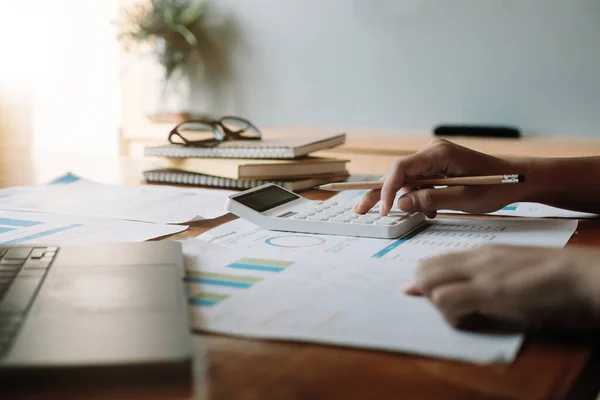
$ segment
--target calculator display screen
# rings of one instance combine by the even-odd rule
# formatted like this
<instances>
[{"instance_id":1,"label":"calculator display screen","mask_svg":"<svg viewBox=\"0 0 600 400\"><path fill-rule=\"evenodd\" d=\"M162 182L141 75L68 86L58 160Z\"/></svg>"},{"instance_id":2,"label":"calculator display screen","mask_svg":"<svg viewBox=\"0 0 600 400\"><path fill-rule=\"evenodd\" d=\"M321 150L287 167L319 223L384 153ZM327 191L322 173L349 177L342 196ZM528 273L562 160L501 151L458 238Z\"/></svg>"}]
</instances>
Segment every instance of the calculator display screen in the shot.
<instances>
[{"instance_id":1,"label":"calculator display screen","mask_svg":"<svg viewBox=\"0 0 600 400\"><path fill-rule=\"evenodd\" d=\"M262 212L295 200L300 197L276 186L269 186L269 187L236 197L235 200L242 204L259 212Z\"/></svg>"}]
</instances>

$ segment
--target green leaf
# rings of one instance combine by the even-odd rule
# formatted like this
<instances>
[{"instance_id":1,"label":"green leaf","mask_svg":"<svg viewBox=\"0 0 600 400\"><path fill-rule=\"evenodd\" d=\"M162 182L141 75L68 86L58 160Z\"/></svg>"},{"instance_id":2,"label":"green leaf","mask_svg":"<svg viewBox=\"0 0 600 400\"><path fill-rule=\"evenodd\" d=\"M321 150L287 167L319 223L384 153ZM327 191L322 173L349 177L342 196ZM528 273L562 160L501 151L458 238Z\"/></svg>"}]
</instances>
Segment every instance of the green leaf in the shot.
<instances>
[{"instance_id":1,"label":"green leaf","mask_svg":"<svg viewBox=\"0 0 600 400\"><path fill-rule=\"evenodd\" d=\"M200 19L207 9L208 3L200 0L187 6L182 12L180 17L182 25L188 25L196 23L198 19Z\"/></svg>"},{"instance_id":2,"label":"green leaf","mask_svg":"<svg viewBox=\"0 0 600 400\"><path fill-rule=\"evenodd\" d=\"M187 42L192 47L196 45L197 43L197 39L195 36L189 29L182 25L178 25L177 28L177 32L179 32Z\"/></svg>"}]
</instances>

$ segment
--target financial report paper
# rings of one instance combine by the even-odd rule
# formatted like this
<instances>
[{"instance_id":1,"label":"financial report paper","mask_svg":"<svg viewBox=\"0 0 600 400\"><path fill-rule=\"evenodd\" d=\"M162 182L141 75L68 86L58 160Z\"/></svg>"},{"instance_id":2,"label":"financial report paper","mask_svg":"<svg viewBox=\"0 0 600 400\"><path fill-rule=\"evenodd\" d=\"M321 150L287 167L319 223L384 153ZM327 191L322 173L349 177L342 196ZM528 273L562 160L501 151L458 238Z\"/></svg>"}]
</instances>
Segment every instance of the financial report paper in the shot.
<instances>
[{"instance_id":1,"label":"financial report paper","mask_svg":"<svg viewBox=\"0 0 600 400\"><path fill-rule=\"evenodd\" d=\"M391 259L401 261L416 261L447 252L465 250L485 244L523 245L561 247L565 245L577 227L577 220L509 220L437 219L428 221L407 235L397 239L380 239L270 231L259 227L243 219L237 219L202 234L197 238L237 250L243 249L274 250L284 253L295 253L306 255L334 254L350 261L355 257L368 257L374 259Z\"/></svg>"},{"instance_id":2,"label":"financial report paper","mask_svg":"<svg viewBox=\"0 0 600 400\"><path fill-rule=\"evenodd\" d=\"M0 209L4 210L38 212L66 215L72 215L169 224L187 223L195 220L215 218L227 214L224 205L226 199L233 191L145 185L111 185L92 182L73 175L68 174L55 180L52 184L11 188L0 191Z\"/></svg>"},{"instance_id":3,"label":"financial report paper","mask_svg":"<svg viewBox=\"0 0 600 400\"><path fill-rule=\"evenodd\" d=\"M538 203L524 202L520 202L516 203L510 204L501 209L487 214L490 215L516 217L549 218L594 218L598 217L598 214L586 213L562 209ZM450 210L440 210L439 213L446 214L464 214L461 212Z\"/></svg>"},{"instance_id":4,"label":"financial report paper","mask_svg":"<svg viewBox=\"0 0 600 400\"><path fill-rule=\"evenodd\" d=\"M406 296L401 291L402 286L412 281L416 263L353 257L351 261L331 255L304 258L298 253L285 253L252 249L233 252L229 249L195 239L189 239L183 242L186 263L188 292L192 306L192 320L195 329L224 334L269 339L312 342L417 354L477 363L509 362L514 359L523 340L523 333L517 332L489 335L456 330L447 324L433 306L424 298Z\"/></svg>"},{"instance_id":5,"label":"financial report paper","mask_svg":"<svg viewBox=\"0 0 600 400\"><path fill-rule=\"evenodd\" d=\"M407 236L391 240L268 231L244 220L235 220L184 242L188 283L196 328L221 333L261 338L316 342L412 353L479 363L509 362L514 359L523 340L522 333L485 334L459 331L449 327L428 300L403 295L400 288L413 280L416 266L419 260L446 252L464 250L485 244L503 244L563 247L577 228L577 220L476 220L450 219L429 221Z\"/></svg>"},{"instance_id":6,"label":"financial report paper","mask_svg":"<svg viewBox=\"0 0 600 400\"><path fill-rule=\"evenodd\" d=\"M113 242L132 242L143 241L180 232L186 229L186 225L173 225L114 220L109 219L77 216L68 216L40 213L12 211L0 211L0 244L5 245L28 244L75 244Z\"/></svg>"}]
</instances>

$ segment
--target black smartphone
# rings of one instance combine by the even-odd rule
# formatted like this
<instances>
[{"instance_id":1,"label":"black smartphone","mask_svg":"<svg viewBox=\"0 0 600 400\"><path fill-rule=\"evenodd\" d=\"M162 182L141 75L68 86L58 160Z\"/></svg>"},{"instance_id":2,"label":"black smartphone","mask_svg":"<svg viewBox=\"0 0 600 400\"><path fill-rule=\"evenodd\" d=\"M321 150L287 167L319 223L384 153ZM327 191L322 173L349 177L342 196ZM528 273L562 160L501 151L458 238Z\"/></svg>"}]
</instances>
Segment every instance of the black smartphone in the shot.
<instances>
[{"instance_id":1,"label":"black smartphone","mask_svg":"<svg viewBox=\"0 0 600 400\"><path fill-rule=\"evenodd\" d=\"M518 128L506 126L501 126L469 125L440 125L434 128L434 135L439 136L456 136L479 137L510 138L521 138L520 130Z\"/></svg>"}]
</instances>

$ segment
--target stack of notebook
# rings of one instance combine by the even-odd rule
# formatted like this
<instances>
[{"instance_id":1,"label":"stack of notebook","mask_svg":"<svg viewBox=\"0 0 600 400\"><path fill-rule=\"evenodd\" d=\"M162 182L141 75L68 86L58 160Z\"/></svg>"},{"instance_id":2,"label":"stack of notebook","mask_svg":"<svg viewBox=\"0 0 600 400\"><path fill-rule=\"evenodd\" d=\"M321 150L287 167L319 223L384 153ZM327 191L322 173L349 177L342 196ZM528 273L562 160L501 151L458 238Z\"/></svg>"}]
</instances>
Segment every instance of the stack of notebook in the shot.
<instances>
[{"instance_id":1,"label":"stack of notebook","mask_svg":"<svg viewBox=\"0 0 600 400\"><path fill-rule=\"evenodd\" d=\"M216 147L208 148L173 145L146 147L145 152L146 157L155 157L161 168L145 171L144 176L146 182L204 186L239 189L248 189L267 183L275 183L293 191L303 190L327 183L344 181L348 176L346 166L347 160L334 158L315 157L309 154L317 151L338 146L345 142L345 133L326 137L309 137L294 139L265 139L258 141L227 141Z\"/></svg>"}]
</instances>

